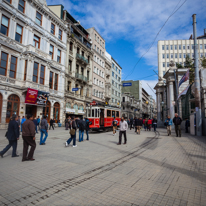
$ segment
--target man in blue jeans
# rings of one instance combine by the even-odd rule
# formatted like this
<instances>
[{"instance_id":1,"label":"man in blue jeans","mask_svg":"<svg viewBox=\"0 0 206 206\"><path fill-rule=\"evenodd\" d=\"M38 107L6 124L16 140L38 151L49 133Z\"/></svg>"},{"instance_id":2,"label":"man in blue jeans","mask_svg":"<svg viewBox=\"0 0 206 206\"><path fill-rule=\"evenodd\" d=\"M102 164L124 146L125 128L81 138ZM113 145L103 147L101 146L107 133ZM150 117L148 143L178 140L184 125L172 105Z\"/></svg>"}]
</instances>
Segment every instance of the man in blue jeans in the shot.
<instances>
[{"instance_id":1,"label":"man in blue jeans","mask_svg":"<svg viewBox=\"0 0 206 206\"><path fill-rule=\"evenodd\" d=\"M78 121L79 129L79 142L83 141L84 133L85 128L86 130L86 123L87 122L83 121L83 117L81 117L79 123Z\"/></svg>"},{"instance_id":2,"label":"man in blue jeans","mask_svg":"<svg viewBox=\"0 0 206 206\"><path fill-rule=\"evenodd\" d=\"M88 133L89 129L89 125L91 125L93 123L89 121L90 120L86 118L85 122L86 120L86 126L85 131L86 129L87 139L85 140L89 140L89 134Z\"/></svg>"},{"instance_id":3,"label":"man in blue jeans","mask_svg":"<svg viewBox=\"0 0 206 206\"><path fill-rule=\"evenodd\" d=\"M71 134L71 136L65 143L65 147L67 147L71 142L73 139L73 147L77 147L76 142L76 131L77 128L76 123L74 119L74 117L72 117L70 122L69 129L70 127L70 132L73 128L75 131L74 135Z\"/></svg>"},{"instance_id":4,"label":"man in blue jeans","mask_svg":"<svg viewBox=\"0 0 206 206\"><path fill-rule=\"evenodd\" d=\"M46 140L48 136L48 127L47 118L46 120L47 116L44 116L41 122L41 134L40 141L40 145L45 145ZM45 135L44 140L43 137L44 133Z\"/></svg>"}]
</instances>

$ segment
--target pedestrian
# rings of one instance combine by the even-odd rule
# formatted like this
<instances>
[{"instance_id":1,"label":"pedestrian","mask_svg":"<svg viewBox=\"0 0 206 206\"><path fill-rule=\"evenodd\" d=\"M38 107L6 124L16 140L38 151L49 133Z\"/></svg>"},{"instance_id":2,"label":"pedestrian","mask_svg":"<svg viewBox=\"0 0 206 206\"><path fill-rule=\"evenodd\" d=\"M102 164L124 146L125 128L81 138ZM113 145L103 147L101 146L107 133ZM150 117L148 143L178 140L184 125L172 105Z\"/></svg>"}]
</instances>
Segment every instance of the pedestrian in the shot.
<instances>
[{"instance_id":1,"label":"pedestrian","mask_svg":"<svg viewBox=\"0 0 206 206\"><path fill-rule=\"evenodd\" d=\"M137 128L136 123L137 119L138 118L134 117L133 125L135 130L135 132L137 132Z\"/></svg>"},{"instance_id":2,"label":"pedestrian","mask_svg":"<svg viewBox=\"0 0 206 206\"><path fill-rule=\"evenodd\" d=\"M19 127L19 132L21 128L20 129L21 125L20 120L20 116L18 116L18 118L17 122Z\"/></svg>"},{"instance_id":3,"label":"pedestrian","mask_svg":"<svg viewBox=\"0 0 206 206\"><path fill-rule=\"evenodd\" d=\"M54 119L50 119L50 125L49 130L50 130L52 126L53 129L54 131L54 124L53 126L54 122Z\"/></svg>"},{"instance_id":4,"label":"pedestrian","mask_svg":"<svg viewBox=\"0 0 206 206\"><path fill-rule=\"evenodd\" d=\"M147 125L148 123L148 130L151 131L152 121L149 117L148 121Z\"/></svg>"},{"instance_id":5,"label":"pedestrian","mask_svg":"<svg viewBox=\"0 0 206 206\"><path fill-rule=\"evenodd\" d=\"M118 122L115 118L114 116L112 123L113 129L113 136L116 135L117 126Z\"/></svg>"},{"instance_id":6,"label":"pedestrian","mask_svg":"<svg viewBox=\"0 0 206 206\"><path fill-rule=\"evenodd\" d=\"M175 126L176 136L177 138L178 136L178 131L179 133L179 137L181 137L181 125L182 119L177 115L179 114L175 113L175 117L173 118L173 122Z\"/></svg>"},{"instance_id":7,"label":"pedestrian","mask_svg":"<svg viewBox=\"0 0 206 206\"><path fill-rule=\"evenodd\" d=\"M37 122L38 129L40 132L40 117L38 115Z\"/></svg>"},{"instance_id":8,"label":"pedestrian","mask_svg":"<svg viewBox=\"0 0 206 206\"><path fill-rule=\"evenodd\" d=\"M34 117L33 122L35 126L36 133L38 133L37 126L37 119L35 118Z\"/></svg>"},{"instance_id":9,"label":"pedestrian","mask_svg":"<svg viewBox=\"0 0 206 206\"><path fill-rule=\"evenodd\" d=\"M128 129L128 125L124 118L125 117L122 117L120 122L120 126L119 139L119 143L116 145L121 145L122 138L122 134L124 134L124 144L128 143L127 142L126 131Z\"/></svg>"},{"instance_id":10,"label":"pedestrian","mask_svg":"<svg viewBox=\"0 0 206 206\"><path fill-rule=\"evenodd\" d=\"M136 128L138 134L140 135L140 131L141 129L142 123L140 119L141 118L136 118L135 124Z\"/></svg>"},{"instance_id":11,"label":"pedestrian","mask_svg":"<svg viewBox=\"0 0 206 206\"><path fill-rule=\"evenodd\" d=\"M130 121L130 131L132 129L133 125L133 118L131 118Z\"/></svg>"},{"instance_id":12,"label":"pedestrian","mask_svg":"<svg viewBox=\"0 0 206 206\"><path fill-rule=\"evenodd\" d=\"M146 131L148 127L147 122L148 122L147 118L145 118L144 125L144 127L145 131Z\"/></svg>"},{"instance_id":13,"label":"pedestrian","mask_svg":"<svg viewBox=\"0 0 206 206\"><path fill-rule=\"evenodd\" d=\"M65 119L65 123L66 125L65 130L68 130L69 126L69 119L67 118Z\"/></svg>"},{"instance_id":14,"label":"pedestrian","mask_svg":"<svg viewBox=\"0 0 206 206\"><path fill-rule=\"evenodd\" d=\"M0 153L0 155L3 159L3 155L12 147L13 149L12 153L12 157L16 157L20 156L16 154L17 146L17 140L19 140L19 126L17 122L18 118L18 116L14 114L12 116L12 120L10 121L8 125L8 129L6 134L7 140L8 138L9 143Z\"/></svg>"},{"instance_id":15,"label":"pedestrian","mask_svg":"<svg viewBox=\"0 0 206 206\"><path fill-rule=\"evenodd\" d=\"M189 132L188 128L190 127L190 121L188 119L187 117L185 124L185 129L187 134Z\"/></svg>"},{"instance_id":16,"label":"pedestrian","mask_svg":"<svg viewBox=\"0 0 206 206\"><path fill-rule=\"evenodd\" d=\"M85 128L87 137L86 141L87 140L89 140L89 133L88 135L89 131L89 125L93 124L92 123L92 121L91 123L87 117L86 119L86 130Z\"/></svg>"},{"instance_id":17,"label":"pedestrian","mask_svg":"<svg viewBox=\"0 0 206 206\"><path fill-rule=\"evenodd\" d=\"M79 123L78 121L79 129L79 142L83 141L84 133L85 128L86 130L86 123L83 119L83 117L81 117Z\"/></svg>"},{"instance_id":18,"label":"pedestrian","mask_svg":"<svg viewBox=\"0 0 206 206\"><path fill-rule=\"evenodd\" d=\"M23 152L22 161L34 161L35 159L33 157L36 146L35 137L35 126L32 120L33 120L33 115L29 114L27 116L27 120L23 123L22 128L23 147ZM29 152L28 154L28 149L29 145L31 147Z\"/></svg>"},{"instance_id":19,"label":"pedestrian","mask_svg":"<svg viewBox=\"0 0 206 206\"><path fill-rule=\"evenodd\" d=\"M168 136L171 135L171 130L172 120L169 115L166 119L164 124L167 128L167 132Z\"/></svg>"},{"instance_id":20,"label":"pedestrian","mask_svg":"<svg viewBox=\"0 0 206 206\"><path fill-rule=\"evenodd\" d=\"M26 120L24 116L22 116L21 125L21 133L22 131L22 126L23 124Z\"/></svg>"},{"instance_id":21,"label":"pedestrian","mask_svg":"<svg viewBox=\"0 0 206 206\"><path fill-rule=\"evenodd\" d=\"M41 134L40 141L40 145L44 145L47 143L45 143L48 136L48 129L47 116L45 115L42 120L41 123ZM44 133L45 135L44 140L43 137Z\"/></svg>"},{"instance_id":22,"label":"pedestrian","mask_svg":"<svg viewBox=\"0 0 206 206\"><path fill-rule=\"evenodd\" d=\"M154 131L156 131L157 125L157 121L156 116L155 116L152 121L153 127L154 127Z\"/></svg>"},{"instance_id":23,"label":"pedestrian","mask_svg":"<svg viewBox=\"0 0 206 206\"><path fill-rule=\"evenodd\" d=\"M73 116L71 118L70 126L69 124L70 129L70 133L71 137L66 141L65 146L67 147L73 139L73 147L77 147L76 142L76 132L77 126Z\"/></svg>"}]
</instances>

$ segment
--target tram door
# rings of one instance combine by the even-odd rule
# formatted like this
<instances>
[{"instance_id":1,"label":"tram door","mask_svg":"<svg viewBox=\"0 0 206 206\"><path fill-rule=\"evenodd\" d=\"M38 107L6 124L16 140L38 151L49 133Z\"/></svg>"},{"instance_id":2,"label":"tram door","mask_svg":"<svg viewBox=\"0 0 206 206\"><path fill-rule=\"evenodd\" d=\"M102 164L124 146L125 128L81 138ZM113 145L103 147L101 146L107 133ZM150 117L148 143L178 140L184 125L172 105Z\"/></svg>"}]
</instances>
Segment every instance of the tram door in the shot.
<instances>
[{"instance_id":1,"label":"tram door","mask_svg":"<svg viewBox=\"0 0 206 206\"><path fill-rule=\"evenodd\" d=\"M100 126L104 126L104 109L100 109Z\"/></svg>"}]
</instances>

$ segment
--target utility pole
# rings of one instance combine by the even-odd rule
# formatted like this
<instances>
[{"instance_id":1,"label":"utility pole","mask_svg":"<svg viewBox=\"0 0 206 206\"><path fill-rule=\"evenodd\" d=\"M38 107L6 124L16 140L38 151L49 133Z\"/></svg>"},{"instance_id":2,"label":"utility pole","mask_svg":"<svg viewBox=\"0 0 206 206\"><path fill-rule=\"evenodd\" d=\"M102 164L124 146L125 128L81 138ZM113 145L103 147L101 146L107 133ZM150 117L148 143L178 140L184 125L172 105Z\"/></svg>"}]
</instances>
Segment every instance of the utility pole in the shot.
<instances>
[{"instance_id":1,"label":"utility pole","mask_svg":"<svg viewBox=\"0 0 206 206\"><path fill-rule=\"evenodd\" d=\"M200 89L200 80L199 76L198 59L198 50L196 28L196 14L194 14L192 15L193 19L193 27L194 45L194 57L195 75L195 102L196 120L196 135L198 136L202 136L202 123L201 110L201 106Z\"/></svg>"}]
</instances>

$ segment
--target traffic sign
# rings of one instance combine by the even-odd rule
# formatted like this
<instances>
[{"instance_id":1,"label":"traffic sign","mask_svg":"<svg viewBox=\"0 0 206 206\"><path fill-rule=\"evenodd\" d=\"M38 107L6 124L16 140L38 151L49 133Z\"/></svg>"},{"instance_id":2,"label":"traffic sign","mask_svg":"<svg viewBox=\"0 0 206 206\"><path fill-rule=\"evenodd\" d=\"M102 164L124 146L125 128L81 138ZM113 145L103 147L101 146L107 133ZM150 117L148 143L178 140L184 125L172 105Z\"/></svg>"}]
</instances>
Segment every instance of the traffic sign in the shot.
<instances>
[{"instance_id":1,"label":"traffic sign","mask_svg":"<svg viewBox=\"0 0 206 206\"><path fill-rule=\"evenodd\" d=\"M72 88L72 91L78 91L79 88Z\"/></svg>"},{"instance_id":2,"label":"traffic sign","mask_svg":"<svg viewBox=\"0 0 206 206\"><path fill-rule=\"evenodd\" d=\"M130 82L128 83L123 83L123 87L130 86L132 86L132 83Z\"/></svg>"}]
</instances>

